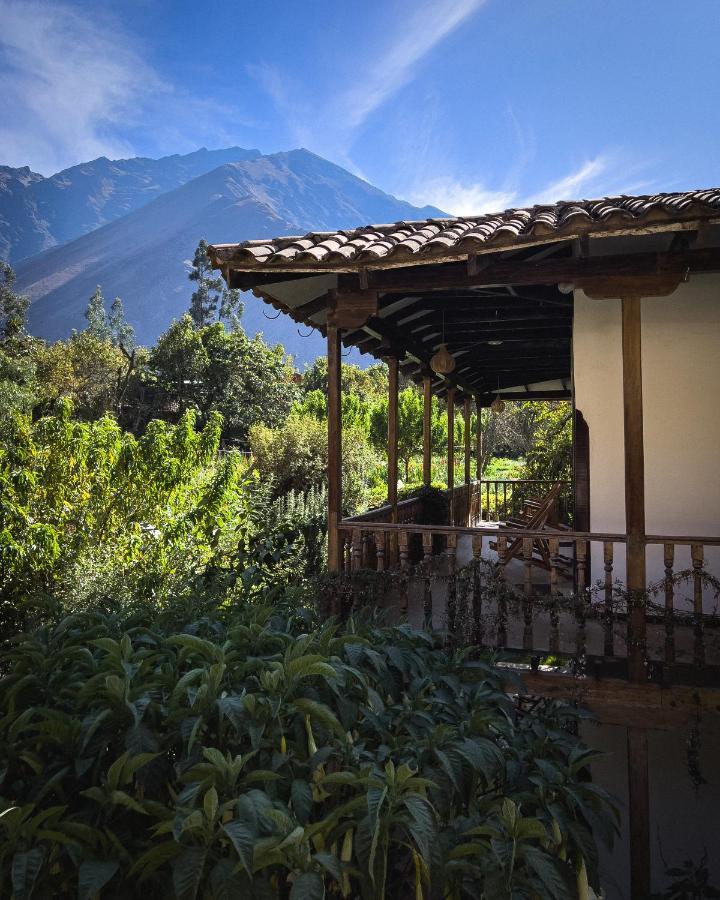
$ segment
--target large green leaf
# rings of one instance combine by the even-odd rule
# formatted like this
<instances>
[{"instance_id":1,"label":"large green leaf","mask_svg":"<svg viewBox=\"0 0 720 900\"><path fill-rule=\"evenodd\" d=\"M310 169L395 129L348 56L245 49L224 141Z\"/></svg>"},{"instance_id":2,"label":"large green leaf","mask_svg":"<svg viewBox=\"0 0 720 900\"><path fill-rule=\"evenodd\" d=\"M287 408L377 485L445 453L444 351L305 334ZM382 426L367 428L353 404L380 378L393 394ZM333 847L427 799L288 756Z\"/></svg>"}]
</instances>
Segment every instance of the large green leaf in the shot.
<instances>
[{"instance_id":1,"label":"large green leaf","mask_svg":"<svg viewBox=\"0 0 720 900\"><path fill-rule=\"evenodd\" d=\"M295 876L290 894L290 900L324 900L325 894L325 889L322 877L318 873L310 872L306 872Z\"/></svg>"},{"instance_id":2,"label":"large green leaf","mask_svg":"<svg viewBox=\"0 0 720 900\"><path fill-rule=\"evenodd\" d=\"M87 859L80 864L78 875L78 900L93 900L107 883L111 880L118 870L120 863L116 860Z\"/></svg>"},{"instance_id":3,"label":"large green leaf","mask_svg":"<svg viewBox=\"0 0 720 900\"><path fill-rule=\"evenodd\" d=\"M207 848L199 846L185 846L175 859L173 865L173 883L176 900L195 900L202 879L205 862L207 855Z\"/></svg>"},{"instance_id":4,"label":"large green leaf","mask_svg":"<svg viewBox=\"0 0 720 900\"><path fill-rule=\"evenodd\" d=\"M222 826L223 830L230 839L243 867L249 876L252 877L252 869L253 849L255 841L255 835L248 825L238 820L234 820L226 823Z\"/></svg>"},{"instance_id":5,"label":"large green leaf","mask_svg":"<svg viewBox=\"0 0 720 900\"><path fill-rule=\"evenodd\" d=\"M29 850L16 852L13 857L11 875L14 894L17 900L30 900L44 861L45 851L40 847L36 847Z\"/></svg>"}]
</instances>

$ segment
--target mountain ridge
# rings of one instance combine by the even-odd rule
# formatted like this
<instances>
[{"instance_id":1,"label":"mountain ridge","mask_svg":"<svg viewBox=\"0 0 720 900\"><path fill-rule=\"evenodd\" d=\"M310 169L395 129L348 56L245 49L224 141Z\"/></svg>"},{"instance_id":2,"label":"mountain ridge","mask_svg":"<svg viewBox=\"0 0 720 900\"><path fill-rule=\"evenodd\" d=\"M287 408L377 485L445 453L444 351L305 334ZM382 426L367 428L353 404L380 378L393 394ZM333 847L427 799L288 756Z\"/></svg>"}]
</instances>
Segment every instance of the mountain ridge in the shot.
<instances>
[{"instance_id":1,"label":"mountain ridge","mask_svg":"<svg viewBox=\"0 0 720 900\"><path fill-rule=\"evenodd\" d=\"M188 266L198 241L225 242L352 227L367 223L427 218L446 215L432 206L418 208L385 192L306 149L297 149L226 163L200 175L84 235L19 262L16 267L18 288L32 299L29 318L32 332L49 339L61 338L84 325L83 315L89 298L99 283L109 301L117 295L122 298L129 321L135 326L139 341L150 344L176 318L187 309L192 288L187 278ZM280 342L302 362L311 360L324 348L318 338L300 339L297 326L283 316L267 328L262 303L249 293L245 298L244 326L250 332L267 330L270 342Z\"/></svg>"}]
</instances>

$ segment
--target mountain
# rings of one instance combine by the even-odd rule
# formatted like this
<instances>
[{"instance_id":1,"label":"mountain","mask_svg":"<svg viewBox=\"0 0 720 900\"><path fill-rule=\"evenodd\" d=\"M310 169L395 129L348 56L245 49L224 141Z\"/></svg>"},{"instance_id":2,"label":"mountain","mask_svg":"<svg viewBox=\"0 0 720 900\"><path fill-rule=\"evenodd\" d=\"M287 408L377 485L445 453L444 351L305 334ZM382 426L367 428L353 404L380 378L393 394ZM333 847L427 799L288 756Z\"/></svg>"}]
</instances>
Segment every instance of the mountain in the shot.
<instances>
[{"instance_id":1,"label":"mountain","mask_svg":"<svg viewBox=\"0 0 720 900\"><path fill-rule=\"evenodd\" d=\"M108 302L118 294L141 342L152 343L171 321L187 310L192 289L186 270L198 241L225 242L358 226L366 222L391 221L446 215L433 207L418 208L383 192L308 150L296 150L225 164L157 197L143 206L68 243L21 262L17 267L17 288L31 297L30 322L31 331L50 340L67 336L72 328L82 328L86 305L97 284L101 285ZM250 294L245 295L244 324L247 332L263 331L270 342L281 342L301 363L312 359L323 350L318 335L303 340L295 323L282 315L270 325L263 314L268 308Z\"/></svg>"},{"instance_id":2,"label":"mountain","mask_svg":"<svg viewBox=\"0 0 720 900\"><path fill-rule=\"evenodd\" d=\"M112 161L104 157L66 169L48 178L32 172L27 168L15 169L0 166L0 257L14 264L37 253L78 237L141 207L163 193L178 187L226 163L254 159L260 156L260 151L234 147L213 152L203 148L190 154L169 156L160 159L136 158Z\"/></svg>"}]
</instances>

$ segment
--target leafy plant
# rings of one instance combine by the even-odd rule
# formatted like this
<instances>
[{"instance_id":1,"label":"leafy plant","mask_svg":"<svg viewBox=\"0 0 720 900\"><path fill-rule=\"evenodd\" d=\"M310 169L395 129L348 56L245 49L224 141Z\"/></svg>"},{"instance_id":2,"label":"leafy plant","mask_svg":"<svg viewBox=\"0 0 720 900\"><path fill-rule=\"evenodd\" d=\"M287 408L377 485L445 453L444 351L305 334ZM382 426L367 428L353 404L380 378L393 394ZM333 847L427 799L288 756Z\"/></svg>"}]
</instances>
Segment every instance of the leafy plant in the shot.
<instances>
[{"instance_id":1,"label":"leafy plant","mask_svg":"<svg viewBox=\"0 0 720 900\"><path fill-rule=\"evenodd\" d=\"M177 630L165 612L79 613L18 636L5 656L0 691L0 866L2 890L17 897L69 896L115 898L141 894L178 897L319 898L330 895L378 900L387 896L571 898L585 878L597 885L596 835L612 836L613 818L607 796L587 779L593 754L571 732L576 710L550 701L524 713L507 694L507 675L486 661L444 648L437 636L403 626L388 629L367 615L313 626L310 612L288 612L255 602L220 607Z\"/></svg>"}]
</instances>

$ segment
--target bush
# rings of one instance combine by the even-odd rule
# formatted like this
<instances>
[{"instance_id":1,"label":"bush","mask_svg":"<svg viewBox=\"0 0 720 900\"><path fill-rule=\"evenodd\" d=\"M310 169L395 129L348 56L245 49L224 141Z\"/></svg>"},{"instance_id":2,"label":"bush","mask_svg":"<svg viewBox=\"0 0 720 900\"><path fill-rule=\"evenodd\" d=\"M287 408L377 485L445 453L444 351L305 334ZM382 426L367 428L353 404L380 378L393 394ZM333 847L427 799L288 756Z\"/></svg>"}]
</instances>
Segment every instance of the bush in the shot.
<instances>
[{"instance_id":1,"label":"bush","mask_svg":"<svg viewBox=\"0 0 720 900\"><path fill-rule=\"evenodd\" d=\"M417 897L569 898L597 879L596 836L610 832L607 800L586 774L593 756L572 733L576 710L547 701L524 713L505 692L505 675L486 662L447 652L432 635L405 627L383 628L368 620L308 628L308 615L281 616L261 606L208 614L179 632L168 626L168 614L147 613L124 619L97 613L78 614L20 637L4 659L0 695L1 889L6 896L123 898L131 896L240 898Z\"/></svg>"},{"instance_id":2,"label":"bush","mask_svg":"<svg viewBox=\"0 0 720 900\"><path fill-rule=\"evenodd\" d=\"M303 492L327 483L327 423L311 415L294 412L284 424L276 428L259 425L250 428L250 445L256 466L263 479L272 481L275 496L280 496L290 490ZM343 434L342 445L343 507L346 514L352 514L361 506L366 495L370 472L375 464L374 455L360 429L350 428Z\"/></svg>"}]
</instances>

